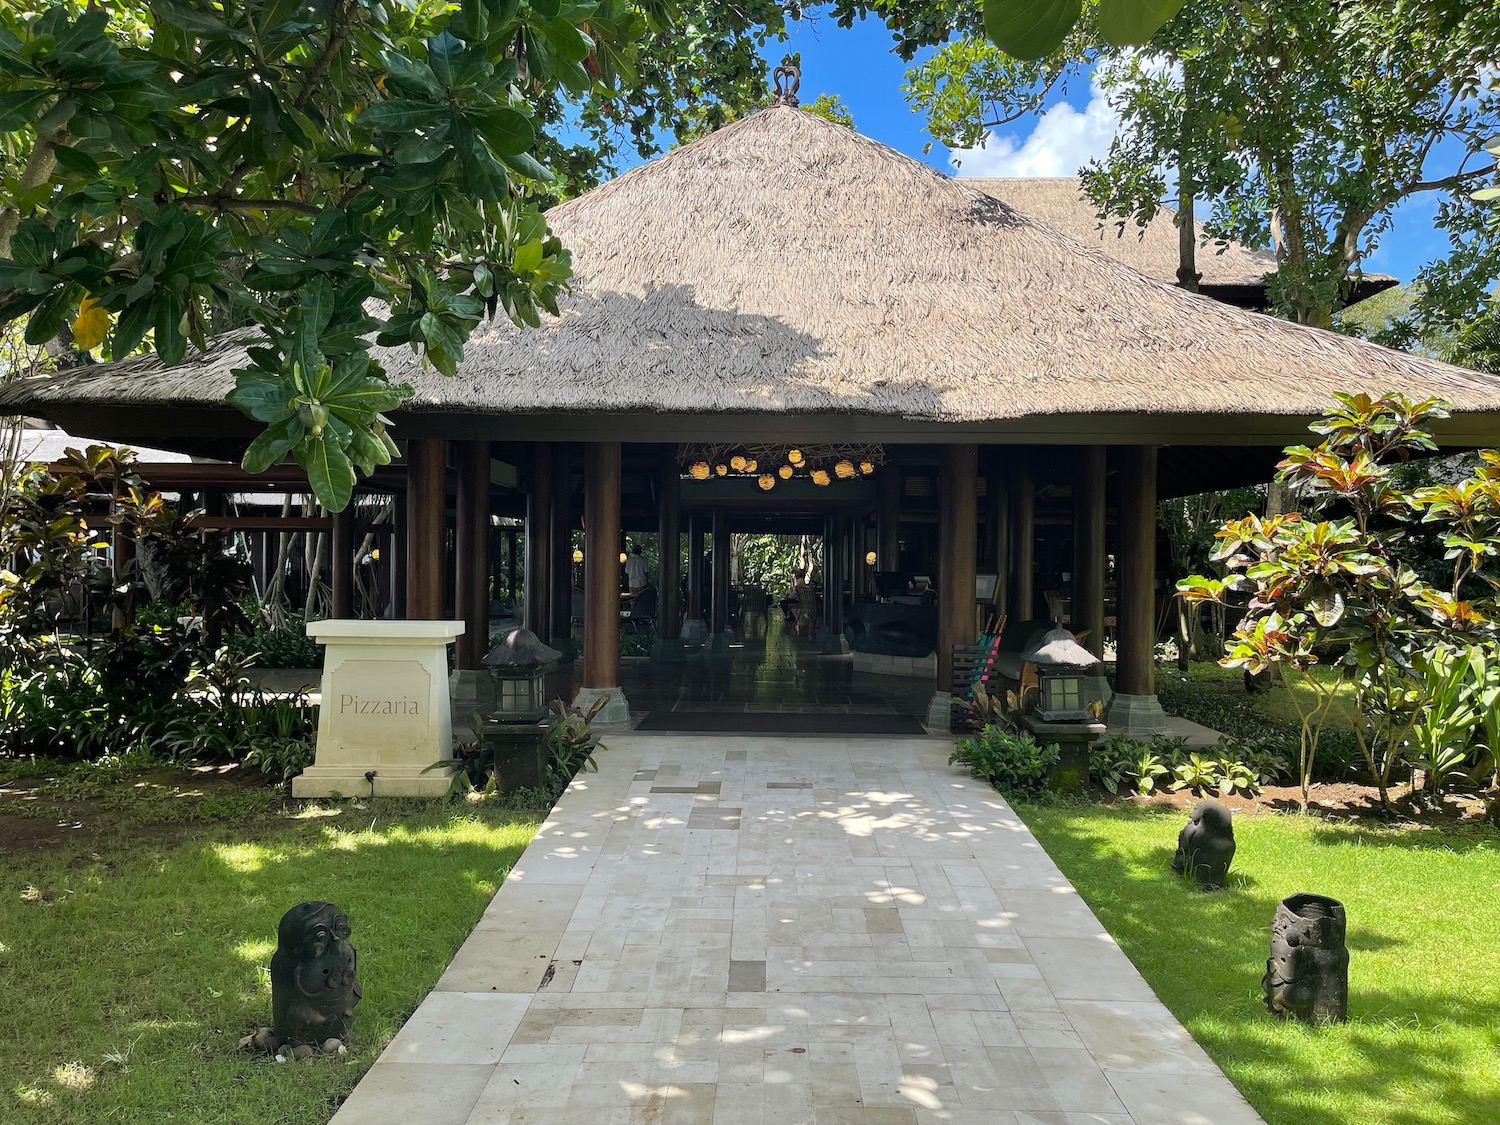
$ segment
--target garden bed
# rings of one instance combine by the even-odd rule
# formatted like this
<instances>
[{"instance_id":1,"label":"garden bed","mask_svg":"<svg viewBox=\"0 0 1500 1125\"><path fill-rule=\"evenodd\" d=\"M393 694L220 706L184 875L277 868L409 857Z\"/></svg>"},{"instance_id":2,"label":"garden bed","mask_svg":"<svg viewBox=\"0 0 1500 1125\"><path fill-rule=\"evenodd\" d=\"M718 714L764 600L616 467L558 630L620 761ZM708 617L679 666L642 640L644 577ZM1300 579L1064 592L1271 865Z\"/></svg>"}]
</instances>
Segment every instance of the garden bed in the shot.
<instances>
[{"instance_id":1,"label":"garden bed","mask_svg":"<svg viewBox=\"0 0 1500 1125\"><path fill-rule=\"evenodd\" d=\"M0 1012L0 1119L11 1125L106 1121L321 1122L329 1117L441 974L538 826L543 811L506 809L492 803L443 807L433 802L289 802L257 772L234 768L80 767L34 772L10 761L0 779L0 962L7 1000ZM283 1065L236 1051L237 1038L270 1021L269 962L281 913L306 898L335 901L350 917L364 991L346 1056Z\"/></svg>"},{"instance_id":2,"label":"garden bed","mask_svg":"<svg viewBox=\"0 0 1500 1125\"><path fill-rule=\"evenodd\" d=\"M1500 1036L1500 984L1487 957L1500 907L1500 837L1492 828L1376 828L1331 823L1325 818L1277 815L1234 818L1238 847L1227 890L1206 895L1170 875L1169 864L1183 815L1121 804L1114 808L1076 804L1021 804L1021 816L1161 998L1271 1125L1457 1125L1500 1120L1500 1072L1494 1062ZM1313 1030L1273 1018L1263 1008L1260 981L1266 962L1271 918L1278 900L1299 890L1327 894L1344 901L1349 921L1351 1022Z\"/></svg>"}]
</instances>

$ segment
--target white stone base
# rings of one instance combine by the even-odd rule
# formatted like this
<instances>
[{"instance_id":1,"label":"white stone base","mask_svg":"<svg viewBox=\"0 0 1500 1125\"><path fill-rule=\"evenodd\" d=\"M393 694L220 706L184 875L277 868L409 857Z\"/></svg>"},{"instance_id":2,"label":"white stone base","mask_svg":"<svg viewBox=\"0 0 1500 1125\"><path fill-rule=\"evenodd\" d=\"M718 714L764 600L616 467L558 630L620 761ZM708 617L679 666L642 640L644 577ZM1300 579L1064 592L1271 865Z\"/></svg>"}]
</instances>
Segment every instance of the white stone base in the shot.
<instances>
[{"instance_id":1,"label":"white stone base","mask_svg":"<svg viewBox=\"0 0 1500 1125\"><path fill-rule=\"evenodd\" d=\"M620 687L600 688L585 687L580 689L573 702L573 706L586 715L601 697L607 696L610 698L590 723L595 727L625 727L629 725L630 717L628 702Z\"/></svg>"},{"instance_id":2,"label":"white stone base","mask_svg":"<svg viewBox=\"0 0 1500 1125\"><path fill-rule=\"evenodd\" d=\"M293 780L293 797L368 796L373 792L366 773L372 773L375 796L443 796L447 791L455 766L446 764L427 773L428 767L453 760L453 731L446 649L464 630L464 623L455 621L391 621L329 620L308 623L307 634L325 647L315 764Z\"/></svg>"},{"instance_id":3,"label":"white stone base","mask_svg":"<svg viewBox=\"0 0 1500 1125\"><path fill-rule=\"evenodd\" d=\"M846 637L841 631L837 632L825 628L820 631L820 647L824 655L844 655L850 653L850 647Z\"/></svg>"},{"instance_id":4,"label":"white stone base","mask_svg":"<svg viewBox=\"0 0 1500 1125\"><path fill-rule=\"evenodd\" d=\"M855 651L851 654L854 671L880 675L900 676L935 681L937 672L937 660L935 652L923 657L896 656Z\"/></svg>"},{"instance_id":5,"label":"white stone base","mask_svg":"<svg viewBox=\"0 0 1500 1125\"><path fill-rule=\"evenodd\" d=\"M296 798L395 797L440 798L447 794L457 767L449 764L426 773L414 766L384 766L376 768L372 784L357 767L313 765L292 780L292 796Z\"/></svg>"},{"instance_id":6,"label":"white stone base","mask_svg":"<svg viewBox=\"0 0 1500 1125\"><path fill-rule=\"evenodd\" d=\"M1105 719L1109 734L1123 734L1133 738L1151 738L1166 731L1166 716L1156 695L1141 696L1115 693L1105 713Z\"/></svg>"}]
</instances>

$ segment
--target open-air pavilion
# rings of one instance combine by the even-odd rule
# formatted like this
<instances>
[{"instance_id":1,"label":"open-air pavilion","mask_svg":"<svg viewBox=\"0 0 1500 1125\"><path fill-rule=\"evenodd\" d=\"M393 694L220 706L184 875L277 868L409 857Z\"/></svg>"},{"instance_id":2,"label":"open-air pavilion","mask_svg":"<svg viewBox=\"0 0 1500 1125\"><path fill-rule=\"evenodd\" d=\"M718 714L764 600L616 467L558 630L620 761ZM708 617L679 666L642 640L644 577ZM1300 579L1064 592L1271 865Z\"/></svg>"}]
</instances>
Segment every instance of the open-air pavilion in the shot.
<instances>
[{"instance_id":1,"label":"open-air pavilion","mask_svg":"<svg viewBox=\"0 0 1500 1125\"><path fill-rule=\"evenodd\" d=\"M625 718L620 682L618 591L622 526L661 534L657 658L680 656L679 541L689 534L688 619L707 612L709 649L729 629L728 534L740 526L814 529L826 540L824 627L840 636L850 598L866 590L869 552L882 570L915 569L935 558L935 714L946 712L953 649L977 632L976 573L998 574L994 605L1016 621L1040 616L1037 544L1065 543L1069 619L1095 649L1104 640L1109 556L1116 564L1117 683L1110 724L1139 733L1158 728L1152 659L1157 603L1157 499L1267 479L1281 446L1299 440L1336 390L1443 397L1454 411L1437 436L1453 450L1496 443L1500 379L1274 319L1152 279L991 196L840 126L780 104L677 150L549 212L551 226L573 253L576 281L559 317L531 330L496 322L480 326L454 379L423 370L410 352L376 349L393 381L414 383L417 394L392 416L404 454L405 490L397 496L398 617L464 619L458 666L477 669L487 643L494 515L525 515L526 622L545 639L568 634L573 615L571 531L585 530L582 696L614 693L613 717ZM256 434L256 425L223 402L244 347L231 342L172 370L148 358L70 371L6 388L0 409L51 419L73 431L233 461ZM830 480L763 478L777 464L694 477L698 462L795 450ZM1038 532L1038 498L1066 516L1054 540ZM715 564L706 583L697 564L706 538Z\"/></svg>"}]
</instances>

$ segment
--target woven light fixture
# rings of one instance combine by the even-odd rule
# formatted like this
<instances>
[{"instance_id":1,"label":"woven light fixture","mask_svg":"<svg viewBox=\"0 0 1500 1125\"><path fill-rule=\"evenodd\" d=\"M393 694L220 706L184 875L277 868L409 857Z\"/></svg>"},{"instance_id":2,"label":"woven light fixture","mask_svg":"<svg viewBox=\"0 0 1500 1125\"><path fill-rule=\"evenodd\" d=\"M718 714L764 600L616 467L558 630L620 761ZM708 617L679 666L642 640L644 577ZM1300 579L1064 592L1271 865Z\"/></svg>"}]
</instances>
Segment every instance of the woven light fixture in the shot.
<instances>
[{"instance_id":1,"label":"woven light fixture","mask_svg":"<svg viewBox=\"0 0 1500 1125\"><path fill-rule=\"evenodd\" d=\"M706 480L710 474L710 467L706 462L700 461L693 464L690 469L690 475L697 480Z\"/></svg>"},{"instance_id":2,"label":"woven light fixture","mask_svg":"<svg viewBox=\"0 0 1500 1125\"><path fill-rule=\"evenodd\" d=\"M834 471L838 478L843 479L848 479L855 476L856 471L852 462L846 459L838 461L835 465Z\"/></svg>"},{"instance_id":3,"label":"woven light fixture","mask_svg":"<svg viewBox=\"0 0 1500 1125\"><path fill-rule=\"evenodd\" d=\"M744 467L744 471L750 474L755 474L758 470L758 461L754 458L748 458Z\"/></svg>"},{"instance_id":4,"label":"woven light fixture","mask_svg":"<svg viewBox=\"0 0 1500 1125\"><path fill-rule=\"evenodd\" d=\"M761 474L757 481L759 488L763 491L770 491L775 485L775 477L770 474Z\"/></svg>"},{"instance_id":5,"label":"woven light fixture","mask_svg":"<svg viewBox=\"0 0 1500 1125\"><path fill-rule=\"evenodd\" d=\"M869 475L873 473L875 466L869 461L861 461L859 465L859 470L862 475Z\"/></svg>"},{"instance_id":6,"label":"woven light fixture","mask_svg":"<svg viewBox=\"0 0 1500 1125\"><path fill-rule=\"evenodd\" d=\"M745 472L747 469L747 458L742 454L735 454L731 459L729 464L732 469L737 472Z\"/></svg>"},{"instance_id":7,"label":"woven light fixture","mask_svg":"<svg viewBox=\"0 0 1500 1125\"><path fill-rule=\"evenodd\" d=\"M814 484L820 487L824 487L829 485L831 479L829 473L823 469L815 469L811 474L811 479Z\"/></svg>"},{"instance_id":8,"label":"woven light fixture","mask_svg":"<svg viewBox=\"0 0 1500 1125\"><path fill-rule=\"evenodd\" d=\"M794 466L800 466L804 460L804 455L800 449L793 448L788 451L787 456L788 461Z\"/></svg>"},{"instance_id":9,"label":"woven light fixture","mask_svg":"<svg viewBox=\"0 0 1500 1125\"><path fill-rule=\"evenodd\" d=\"M865 561L868 566L872 566L876 565L877 559L877 554L874 550L866 552Z\"/></svg>"},{"instance_id":10,"label":"woven light fixture","mask_svg":"<svg viewBox=\"0 0 1500 1125\"><path fill-rule=\"evenodd\" d=\"M575 548L572 553L572 561L576 564L582 564L584 557L582 550L578 548Z\"/></svg>"},{"instance_id":11,"label":"woven light fixture","mask_svg":"<svg viewBox=\"0 0 1500 1125\"><path fill-rule=\"evenodd\" d=\"M782 480L787 480L793 476L794 470L791 464L784 464L777 469L777 474Z\"/></svg>"},{"instance_id":12,"label":"woven light fixture","mask_svg":"<svg viewBox=\"0 0 1500 1125\"><path fill-rule=\"evenodd\" d=\"M725 464L721 463L714 466L714 472L720 477L727 476L728 468Z\"/></svg>"}]
</instances>

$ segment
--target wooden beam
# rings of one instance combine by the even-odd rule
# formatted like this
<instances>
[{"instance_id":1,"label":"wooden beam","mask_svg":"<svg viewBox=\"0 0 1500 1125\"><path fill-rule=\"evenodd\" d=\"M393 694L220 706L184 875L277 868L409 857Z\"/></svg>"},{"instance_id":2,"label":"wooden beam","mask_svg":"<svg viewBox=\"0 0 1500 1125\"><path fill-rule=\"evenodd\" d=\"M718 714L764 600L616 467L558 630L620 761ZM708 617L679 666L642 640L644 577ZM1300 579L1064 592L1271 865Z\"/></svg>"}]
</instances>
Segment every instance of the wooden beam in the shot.
<instances>
[{"instance_id":1,"label":"wooden beam","mask_svg":"<svg viewBox=\"0 0 1500 1125\"><path fill-rule=\"evenodd\" d=\"M406 582L408 620L432 620L442 618L445 609L446 541L446 463L447 443L440 439L408 440L407 449L408 483L407 493Z\"/></svg>"},{"instance_id":2,"label":"wooden beam","mask_svg":"<svg viewBox=\"0 0 1500 1125\"><path fill-rule=\"evenodd\" d=\"M550 601L549 628L553 638L570 638L572 629L573 603L573 526L575 511L573 504L572 473L573 449L568 443L558 443L554 446L550 528L551 542L549 559L552 570L548 585Z\"/></svg>"},{"instance_id":3,"label":"wooden beam","mask_svg":"<svg viewBox=\"0 0 1500 1125\"><path fill-rule=\"evenodd\" d=\"M703 616L704 591L703 554L703 531L702 520L697 516L688 516L688 529L689 543L688 547L687 606L687 618L701 620Z\"/></svg>"},{"instance_id":4,"label":"wooden beam","mask_svg":"<svg viewBox=\"0 0 1500 1125\"><path fill-rule=\"evenodd\" d=\"M676 447L668 447L662 458L659 500L658 550L659 554L658 583L658 632L661 639L670 640L679 638L681 618L680 591L680 477L676 461Z\"/></svg>"},{"instance_id":5,"label":"wooden beam","mask_svg":"<svg viewBox=\"0 0 1500 1125\"><path fill-rule=\"evenodd\" d=\"M620 565L618 561L620 537L620 443L600 442L585 445L585 563L584 688L618 688L620 616Z\"/></svg>"},{"instance_id":6,"label":"wooden beam","mask_svg":"<svg viewBox=\"0 0 1500 1125\"><path fill-rule=\"evenodd\" d=\"M1105 500L1106 470L1106 448L1100 444L1081 448L1074 484L1074 554L1071 623L1075 631L1088 630L1082 644L1096 656L1102 656L1105 624L1106 551L1105 544L1106 505Z\"/></svg>"},{"instance_id":7,"label":"wooden beam","mask_svg":"<svg viewBox=\"0 0 1500 1125\"><path fill-rule=\"evenodd\" d=\"M335 516L247 516L201 515L190 518L187 522L192 529L202 531L235 531L268 530L283 531L306 530L326 531L335 527Z\"/></svg>"},{"instance_id":8,"label":"wooden beam","mask_svg":"<svg viewBox=\"0 0 1500 1125\"><path fill-rule=\"evenodd\" d=\"M550 628L551 597L549 592L552 569L550 558L552 539L550 524L552 511L553 465L554 450L551 442L540 442L533 444L527 493L524 602L525 626L545 641L553 640Z\"/></svg>"},{"instance_id":9,"label":"wooden beam","mask_svg":"<svg viewBox=\"0 0 1500 1125\"><path fill-rule=\"evenodd\" d=\"M715 508L712 518L712 555L711 566L712 598L711 613L712 617L711 632L715 635L728 633L730 585L729 579L730 571L730 539L724 509Z\"/></svg>"},{"instance_id":10,"label":"wooden beam","mask_svg":"<svg viewBox=\"0 0 1500 1125\"><path fill-rule=\"evenodd\" d=\"M1116 692L1131 696L1154 696L1156 505L1156 448L1135 446L1121 449L1118 505L1120 526L1119 585L1119 633L1117 645Z\"/></svg>"},{"instance_id":11,"label":"wooden beam","mask_svg":"<svg viewBox=\"0 0 1500 1125\"><path fill-rule=\"evenodd\" d=\"M956 644L973 644L977 635L975 598L978 452L975 444L956 444L945 447L941 467L940 487L937 673L937 691L950 691L953 677L953 649Z\"/></svg>"},{"instance_id":12,"label":"wooden beam","mask_svg":"<svg viewBox=\"0 0 1500 1125\"><path fill-rule=\"evenodd\" d=\"M488 441L458 442L455 572L456 615L466 623L466 631L456 642L456 666L460 669L478 669L488 649L489 515L491 453Z\"/></svg>"},{"instance_id":13,"label":"wooden beam","mask_svg":"<svg viewBox=\"0 0 1500 1125\"><path fill-rule=\"evenodd\" d=\"M1010 623L1015 624L1032 619L1035 612L1034 569L1035 541L1035 504L1036 494L1034 473L1023 452L1013 478L1012 508L1014 515L1014 525L1011 542L1012 572L1010 583L1010 594L1007 612Z\"/></svg>"}]
</instances>

